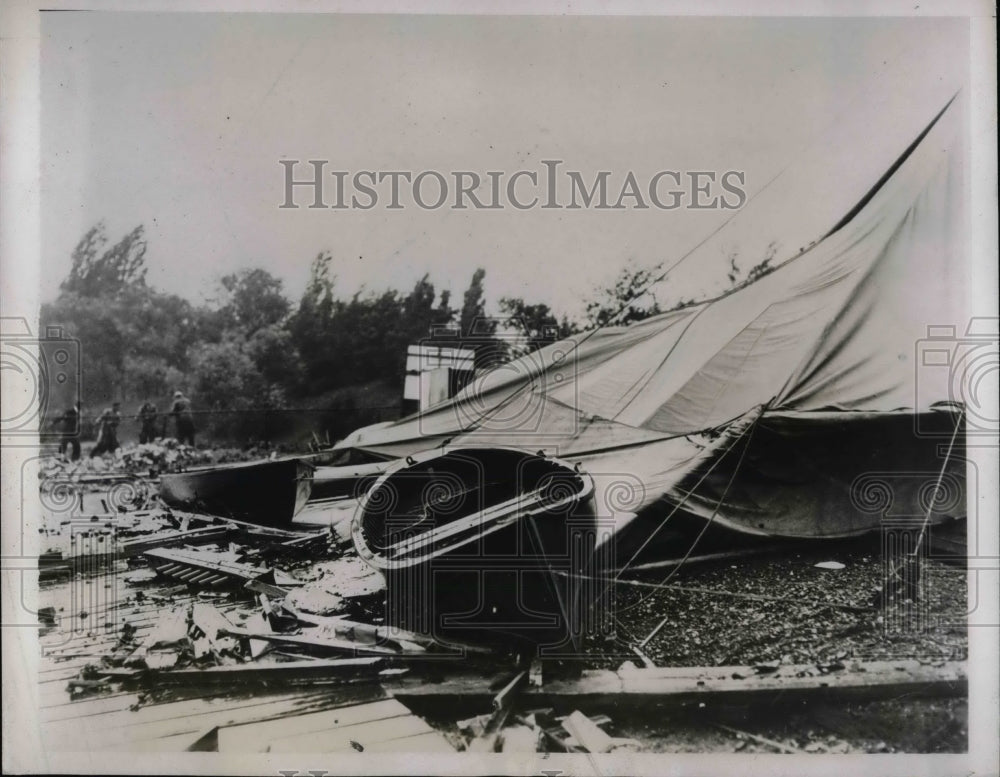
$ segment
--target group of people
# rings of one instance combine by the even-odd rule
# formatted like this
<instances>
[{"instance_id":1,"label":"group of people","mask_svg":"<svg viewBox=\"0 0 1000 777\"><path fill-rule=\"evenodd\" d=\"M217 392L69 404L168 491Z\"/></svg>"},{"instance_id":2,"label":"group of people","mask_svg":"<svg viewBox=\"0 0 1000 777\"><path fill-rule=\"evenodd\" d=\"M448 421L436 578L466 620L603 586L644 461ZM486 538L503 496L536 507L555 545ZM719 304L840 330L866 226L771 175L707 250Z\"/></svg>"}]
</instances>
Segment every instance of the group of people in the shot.
<instances>
[{"instance_id":1,"label":"group of people","mask_svg":"<svg viewBox=\"0 0 1000 777\"><path fill-rule=\"evenodd\" d=\"M111 407L105 409L96 420L97 442L89 454L93 457L114 452L120 445L118 439L118 428L121 422L120 402L113 402ZM81 403L77 403L55 421L63 434L60 446L60 455L65 457L68 451L73 461L80 458L79 424L81 417ZM180 391L175 391L170 414L174 418L177 440L193 446L195 442L195 429L190 400ZM139 409L136 417L140 424L139 440L140 444L152 442L159 437L165 436L165 420L161 429L158 423L159 412L155 404L146 400Z\"/></svg>"}]
</instances>

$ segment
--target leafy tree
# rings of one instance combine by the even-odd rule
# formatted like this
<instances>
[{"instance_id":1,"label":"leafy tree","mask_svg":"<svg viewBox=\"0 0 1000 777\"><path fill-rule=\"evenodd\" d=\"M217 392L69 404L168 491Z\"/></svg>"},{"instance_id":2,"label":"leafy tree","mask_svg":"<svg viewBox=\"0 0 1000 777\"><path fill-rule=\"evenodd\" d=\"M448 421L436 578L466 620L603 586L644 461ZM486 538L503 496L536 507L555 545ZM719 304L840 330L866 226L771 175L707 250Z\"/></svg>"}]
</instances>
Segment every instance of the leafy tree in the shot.
<instances>
[{"instance_id":1,"label":"leafy tree","mask_svg":"<svg viewBox=\"0 0 1000 777\"><path fill-rule=\"evenodd\" d=\"M602 289L586 306L587 323L592 327L606 326L610 324L625 325L657 315L662 312L652 288L662 267L661 263L647 269L626 266L618 275L613 286Z\"/></svg>"},{"instance_id":2,"label":"leafy tree","mask_svg":"<svg viewBox=\"0 0 1000 777\"><path fill-rule=\"evenodd\" d=\"M751 268L747 277L746 283L751 283L766 275L771 273L776 268L772 263L778 251L779 245L776 241L772 241L767 247L763 260Z\"/></svg>"},{"instance_id":3,"label":"leafy tree","mask_svg":"<svg viewBox=\"0 0 1000 777\"><path fill-rule=\"evenodd\" d=\"M321 252L313 261L310 267L310 278L297 309L291 316L286 327L290 334L294 346L302 358L305 378L316 391L330 386L329 377L337 372L336 355L331 352L330 335L334 312L341 305L334 297L334 286L335 280L330 271L332 256L327 252Z\"/></svg>"},{"instance_id":4,"label":"leafy tree","mask_svg":"<svg viewBox=\"0 0 1000 777\"><path fill-rule=\"evenodd\" d=\"M433 321L435 326L449 326L454 323L456 312L450 305L451 294L450 290L445 289L440 292L438 305L435 310Z\"/></svg>"},{"instance_id":5,"label":"leafy tree","mask_svg":"<svg viewBox=\"0 0 1000 777\"><path fill-rule=\"evenodd\" d=\"M104 223L100 222L87 232L74 249L70 273L60 287L63 292L77 294L84 297L109 297L129 287L144 285L146 272L145 259L147 247L143 225L138 226L109 248L105 248L109 241Z\"/></svg>"},{"instance_id":6,"label":"leafy tree","mask_svg":"<svg viewBox=\"0 0 1000 777\"><path fill-rule=\"evenodd\" d=\"M460 331L463 336L467 337L474 334L486 334L489 332L483 328L489 326L485 316L485 308L483 283L486 271L482 268L477 268L474 272L469 286L464 295L459 321Z\"/></svg>"},{"instance_id":7,"label":"leafy tree","mask_svg":"<svg viewBox=\"0 0 1000 777\"><path fill-rule=\"evenodd\" d=\"M246 351L263 379L274 386L279 386L285 389L297 388L303 369L302 361L292 341L292 334L282 326L273 324L259 329L246 341Z\"/></svg>"},{"instance_id":8,"label":"leafy tree","mask_svg":"<svg viewBox=\"0 0 1000 777\"><path fill-rule=\"evenodd\" d=\"M727 274L731 289L741 288L754 282L760 278L771 273L776 268L772 263L778 252L779 246L778 241L772 241L765 250L763 259L752 267L744 274L737 263L738 251L732 250L727 257L731 268Z\"/></svg>"},{"instance_id":9,"label":"leafy tree","mask_svg":"<svg viewBox=\"0 0 1000 777\"><path fill-rule=\"evenodd\" d=\"M263 269L256 268L243 270L225 276L219 281L222 293L219 308L225 328L239 330L248 338L261 328L280 323L290 313L291 305L283 293L283 282Z\"/></svg>"},{"instance_id":10,"label":"leafy tree","mask_svg":"<svg viewBox=\"0 0 1000 777\"><path fill-rule=\"evenodd\" d=\"M397 386L403 381L407 346L428 337L435 326L450 323L456 314L450 307L450 294L443 290L439 296L426 275L418 280L405 297L394 290L377 293L360 291L347 301L335 298L333 280L329 271L331 257L325 253L316 257L310 270L310 280L297 309L289 319L288 328L293 343L301 355L310 392L317 392L373 380L382 380Z\"/></svg>"},{"instance_id":11,"label":"leafy tree","mask_svg":"<svg viewBox=\"0 0 1000 777\"><path fill-rule=\"evenodd\" d=\"M65 334L79 340L83 365L83 401L91 407L116 399L128 402L134 399L167 395L182 378L189 366L187 358L188 349L202 337L196 323L196 309L180 297L161 293L144 285L133 285L114 295L92 297L64 291L54 302L42 305L41 320L42 326L61 326Z\"/></svg>"},{"instance_id":12,"label":"leafy tree","mask_svg":"<svg viewBox=\"0 0 1000 777\"><path fill-rule=\"evenodd\" d=\"M505 298L500 299L499 308L503 314L516 322L524 331L527 353L536 350L550 343L567 337L573 333L574 329L565 317L560 322L545 303L527 304L520 298Z\"/></svg>"}]
</instances>

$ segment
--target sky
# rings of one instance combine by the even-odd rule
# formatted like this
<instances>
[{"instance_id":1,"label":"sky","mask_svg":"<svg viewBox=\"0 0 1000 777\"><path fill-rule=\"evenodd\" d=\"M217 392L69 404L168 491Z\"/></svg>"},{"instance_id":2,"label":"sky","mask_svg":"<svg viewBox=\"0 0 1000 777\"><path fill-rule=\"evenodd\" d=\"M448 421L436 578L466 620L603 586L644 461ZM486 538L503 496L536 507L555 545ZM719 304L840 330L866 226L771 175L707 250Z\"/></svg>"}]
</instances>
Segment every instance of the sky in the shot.
<instances>
[{"instance_id":1,"label":"sky","mask_svg":"<svg viewBox=\"0 0 1000 777\"><path fill-rule=\"evenodd\" d=\"M90 226L103 220L113 240L142 223L148 238L148 283L196 301L210 298L221 275L258 266L281 278L291 299L301 295L313 257L329 250L339 293L409 287L424 274L459 299L476 267L485 268L487 301L515 295L578 318L596 287L610 284L622 267L671 266L708 237L709 243L673 270L656 292L662 304L722 291L731 253L746 271L775 242L780 260L818 237L845 213L968 77L968 21L944 19L831 19L435 16L79 12L49 12L42 19L42 299L54 299L76 243ZM739 210L452 209L384 208L384 199L372 210L284 209L284 159L328 159L327 170L413 171L544 172L541 160L558 160L589 182L600 169L608 171L613 200L630 170L642 186L659 171L742 171L748 202Z\"/></svg>"}]
</instances>

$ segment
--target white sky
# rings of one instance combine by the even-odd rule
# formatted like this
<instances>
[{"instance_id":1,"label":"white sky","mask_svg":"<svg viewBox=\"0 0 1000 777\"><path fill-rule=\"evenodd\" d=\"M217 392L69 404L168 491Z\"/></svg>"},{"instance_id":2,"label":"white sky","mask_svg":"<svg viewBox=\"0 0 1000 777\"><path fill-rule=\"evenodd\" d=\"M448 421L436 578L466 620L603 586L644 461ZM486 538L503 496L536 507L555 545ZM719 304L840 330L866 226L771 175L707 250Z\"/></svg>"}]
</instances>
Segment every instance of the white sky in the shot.
<instances>
[{"instance_id":1,"label":"white sky","mask_svg":"<svg viewBox=\"0 0 1000 777\"><path fill-rule=\"evenodd\" d=\"M210 295L218 276L257 265L282 278L293 300L302 292L310 262L320 250L331 250L340 293L394 287L405 291L424 273L459 300L476 266L485 267L487 297L522 296L576 316L596 285L609 283L627 260L641 267L674 260L733 215L731 211L469 210L283 210L283 158L330 160L329 170L538 170L542 159L564 159L564 169L612 171L613 193L631 169L642 183L659 170L743 170L751 196L781 170L788 170L690 262L678 268L661 300L718 291L730 249L755 258L774 239L788 255L832 225L967 79L968 22L948 19L758 19L406 16L63 12L42 14L42 298L55 297L75 243L92 224L105 219L113 240L140 223L147 228L151 284L196 300Z\"/></svg>"}]
</instances>

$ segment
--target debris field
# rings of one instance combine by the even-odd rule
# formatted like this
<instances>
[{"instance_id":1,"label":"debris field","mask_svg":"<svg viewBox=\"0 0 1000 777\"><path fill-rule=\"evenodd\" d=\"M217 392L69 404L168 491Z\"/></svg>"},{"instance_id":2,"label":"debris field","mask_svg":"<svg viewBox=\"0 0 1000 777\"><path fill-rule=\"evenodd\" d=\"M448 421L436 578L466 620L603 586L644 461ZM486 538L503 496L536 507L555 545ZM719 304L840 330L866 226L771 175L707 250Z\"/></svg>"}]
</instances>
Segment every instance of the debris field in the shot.
<instances>
[{"instance_id":1,"label":"debris field","mask_svg":"<svg viewBox=\"0 0 1000 777\"><path fill-rule=\"evenodd\" d=\"M932 557L925 561L919 599L886 599L884 563L877 540L802 545L751 555L739 553L621 576L614 584L606 630L588 637L577 660L552 662L484 644L441 644L430 635L402 631L384 622L384 581L352 549L349 512L324 503L311 505L285 530L166 508L147 474L192 460L187 451L144 446L151 450L121 456L118 470L51 462L43 466L40 584L38 597L41 731L47 748L66 751L369 752L807 752L962 752L967 749L966 576L964 569Z\"/></svg>"}]
</instances>

